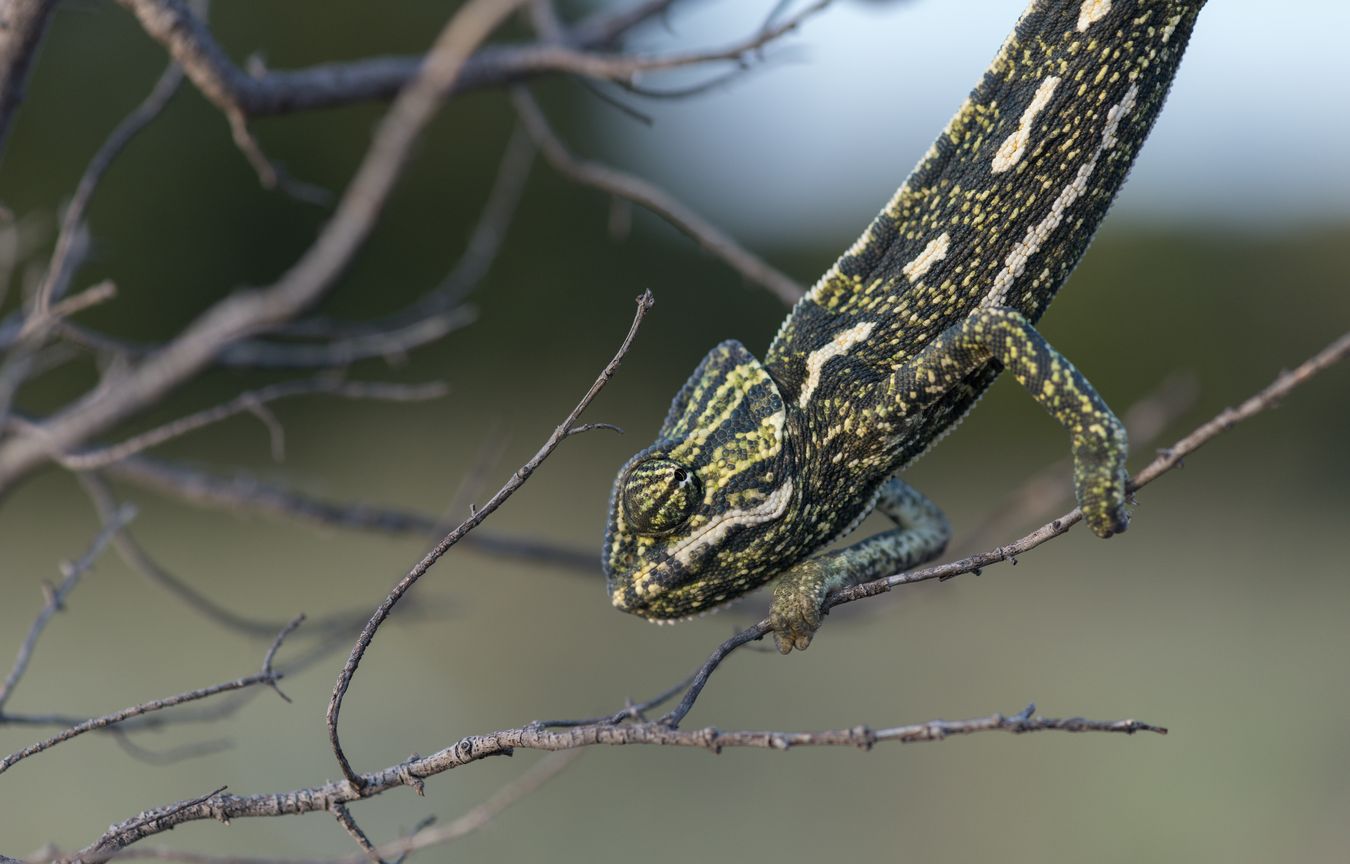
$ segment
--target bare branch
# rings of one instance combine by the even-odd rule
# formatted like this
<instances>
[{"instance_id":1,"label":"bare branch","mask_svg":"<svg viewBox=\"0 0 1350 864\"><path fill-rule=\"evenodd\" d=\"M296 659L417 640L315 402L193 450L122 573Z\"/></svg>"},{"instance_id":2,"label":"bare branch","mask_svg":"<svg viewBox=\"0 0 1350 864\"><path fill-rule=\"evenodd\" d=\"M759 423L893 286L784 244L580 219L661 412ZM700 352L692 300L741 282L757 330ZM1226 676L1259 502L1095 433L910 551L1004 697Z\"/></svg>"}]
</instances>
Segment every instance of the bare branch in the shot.
<instances>
[{"instance_id":1,"label":"bare branch","mask_svg":"<svg viewBox=\"0 0 1350 864\"><path fill-rule=\"evenodd\" d=\"M372 774L349 776L344 780L280 795L236 796L222 794L188 806L179 804L146 812L113 828L77 856L78 861L101 860L142 839L188 821L281 815L325 809L402 786L418 786L425 777L494 755L506 754L516 749L568 750L597 744L685 746L718 750L731 746L785 749L801 746L838 746L869 747L885 741L908 742L941 740L952 735L994 731L1014 732L1049 731L1133 733L1139 731L1166 732L1164 728L1133 720L1103 721L1033 717L1034 706L1011 717L997 715L956 722L939 721L873 730L866 727L806 733L762 732L721 732L714 729L682 730L677 727L718 662L739 645L761 638L770 631L766 620L725 642L698 673L676 712L659 722L623 723L631 714L626 711L594 722L556 730L537 724L461 739L458 743L427 757L416 757ZM1227 410L1192 433L1134 478L1137 489L1176 465L1180 459L1235 424L1265 410L1295 388L1350 353L1350 333L1236 408ZM894 585L976 570L979 565L968 560L898 575L830 595L831 606L882 593ZM1073 513L1041 530L1057 535ZM577 417L571 416L553 435L560 441ZM989 554L989 562L1006 559L1008 546ZM1032 542L1034 534L1020 542Z\"/></svg>"},{"instance_id":2,"label":"bare branch","mask_svg":"<svg viewBox=\"0 0 1350 864\"><path fill-rule=\"evenodd\" d=\"M161 113L175 94L183 78L182 71L176 63L171 63L162 74L145 100L121 121L90 160L63 215L56 243L44 278L35 295L31 314L23 329L28 333L40 327L47 317L49 306L63 295L67 284L80 263L77 256L72 254L75 241L93 194L107 169L134 137Z\"/></svg>"},{"instance_id":3,"label":"bare branch","mask_svg":"<svg viewBox=\"0 0 1350 864\"><path fill-rule=\"evenodd\" d=\"M91 568L110 540L136 516L136 509L130 505L124 505L108 515L109 519L84 554L75 562L62 564L63 581L55 587L47 585L46 600L19 649L16 659L4 681L0 685L0 717L4 716L4 706L27 669L37 642L50 619L63 608L65 599L78 584L82 575Z\"/></svg>"},{"instance_id":4,"label":"bare branch","mask_svg":"<svg viewBox=\"0 0 1350 864\"><path fill-rule=\"evenodd\" d=\"M1071 498L1071 460L1063 458L1041 469L1027 479L965 536L959 547L964 552L983 548L1023 526L1051 513ZM1194 374L1172 374L1142 399L1129 407L1122 414L1131 447L1135 452L1144 452L1167 427L1193 405L1199 392L1199 384Z\"/></svg>"},{"instance_id":5,"label":"bare branch","mask_svg":"<svg viewBox=\"0 0 1350 864\"><path fill-rule=\"evenodd\" d=\"M322 64L303 69L284 71L258 69L252 76L233 63L201 21L179 0L117 0L136 15L143 29L180 63L199 90L230 119L284 114L390 98L416 77L422 57L380 57L345 63ZM559 74L630 83L640 73L708 64L743 64L761 48L798 28L803 20L829 5L830 0L819 1L796 15L717 49L650 56L600 53L594 49L612 44L635 25L662 13L672 2L646 2L626 12L600 13L564 35L561 42L486 46L469 57L459 78L444 90L443 98L470 90L513 83L544 75Z\"/></svg>"},{"instance_id":6,"label":"bare branch","mask_svg":"<svg viewBox=\"0 0 1350 864\"><path fill-rule=\"evenodd\" d=\"M171 343L130 369L110 391L79 401L44 424L42 434L19 436L0 444L0 493L52 454L68 453L85 441L156 400L210 363L226 346L269 329L293 317L316 301L339 277L370 232L419 135L458 76L466 58L522 0L474 0L459 8L424 59L417 75L400 94L379 125L371 145L331 219L326 223L315 242L280 280L264 290L236 292L215 304L186 328ZM169 6L188 14L182 4L165 2Z\"/></svg>"},{"instance_id":7,"label":"bare branch","mask_svg":"<svg viewBox=\"0 0 1350 864\"><path fill-rule=\"evenodd\" d=\"M329 810L334 803L347 803L395 788L420 783L425 778L490 757L510 754L518 749L565 751L600 745L617 746L643 745L698 748L717 753L726 748L741 747L784 751L800 747L842 747L869 749L877 743L911 743L942 740L951 736L997 731L1015 733L1048 731L1132 734L1143 731L1165 734L1164 728L1133 720L1103 721L1032 716L1033 707L1009 718L999 714L959 721L938 721L874 730L866 726L813 732L735 731L726 732L711 728L681 730L659 722L627 724L600 723L559 730L549 730L532 725L467 737L427 757L417 757L370 774L358 775L357 781L338 781L289 792L242 796L223 794L185 808L181 804L145 811L127 822L112 826L102 837L72 857L87 864L104 859L142 839L192 821L277 816ZM401 847L396 843L379 849L383 853Z\"/></svg>"},{"instance_id":8,"label":"bare branch","mask_svg":"<svg viewBox=\"0 0 1350 864\"><path fill-rule=\"evenodd\" d=\"M261 672L211 686L183 692L169 697L153 700L88 720L0 759L0 775L16 763L85 733L109 727L129 719L223 693L263 684L274 687L281 674L272 669L272 661L284 638L304 620L302 614L291 621L279 634L266 654Z\"/></svg>"},{"instance_id":9,"label":"bare branch","mask_svg":"<svg viewBox=\"0 0 1350 864\"><path fill-rule=\"evenodd\" d=\"M334 802L329 811L334 815L338 822L363 851L366 859L374 864L386 864L367 836L355 821L345 804L338 802Z\"/></svg>"},{"instance_id":10,"label":"bare branch","mask_svg":"<svg viewBox=\"0 0 1350 864\"><path fill-rule=\"evenodd\" d=\"M448 275L432 290L406 308L380 319L365 321L341 321L317 315L275 328L277 336L320 339L315 343L254 339L243 340L224 347L214 362L219 366L257 368L341 368L371 357L398 358L463 327L477 319L475 311L462 303L466 295L484 278L497 255L524 190L535 150L526 133L518 127L508 140L493 187L464 252ZM104 354L144 357L161 348L158 344L129 342L66 323L59 328L67 340Z\"/></svg>"},{"instance_id":11,"label":"bare branch","mask_svg":"<svg viewBox=\"0 0 1350 864\"><path fill-rule=\"evenodd\" d=\"M694 240L702 248L720 258L749 281L761 285L787 304L794 304L805 293L799 284L744 248L720 229L647 180L597 163L578 160L570 153L552 130L539 106L525 90L517 88L512 91L512 100L520 119L549 164L557 171L575 182L593 187L648 209Z\"/></svg>"},{"instance_id":12,"label":"bare branch","mask_svg":"<svg viewBox=\"0 0 1350 864\"><path fill-rule=\"evenodd\" d=\"M138 453L241 413L254 411L272 401L296 396L321 394L353 399L403 402L408 401L422 401L439 398L448 391L444 384L403 385L379 382L347 382L331 376L283 382L247 392L224 403L177 419L114 445L56 457L63 467L79 471L102 468L124 460ZM276 441L277 428L269 423L274 439L274 452L278 449Z\"/></svg>"},{"instance_id":13,"label":"bare branch","mask_svg":"<svg viewBox=\"0 0 1350 864\"><path fill-rule=\"evenodd\" d=\"M0 149L7 139L14 113L24 98L29 74L38 48L58 0L9 0L5 5L3 26L0 26Z\"/></svg>"},{"instance_id":14,"label":"bare branch","mask_svg":"<svg viewBox=\"0 0 1350 864\"><path fill-rule=\"evenodd\" d=\"M443 520L432 515L376 505L327 501L242 472L224 475L185 465L147 457L132 457L106 468L111 476L195 505L230 511L248 510L322 527L425 536L444 532ZM485 553L562 566L587 572L595 572L599 562L593 550L579 550L530 538L521 538L476 531L461 542Z\"/></svg>"},{"instance_id":15,"label":"bare branch","mask_svg":"<svg viewBox=\"0 0 1350 864\"><path fill-rule=\"evenodd\" d=\"M552 453L570 433L580 416L612 377L630 348L643 320L655 301L648 290L637 298L637 306L633 320L626 335L616 353L582 398L531 459L527 461L487 503L444 537L389 593L363 629L338 677L327 711L327 720L330 743L345 777L359 788L361 779L352 768L340 745L337 728L343 698L366 650L378 629L402 596L450 549L508 499Z\"/></svg>"},{"instance_id":16,"label":"bare branch","mask_svg":"<svg viewBox=\"0 0 1350 864\"><path fill-rule=\"evenodd\" d=\"M1168 449L1132 479L1128 490L1138 490L1178 465L1183 458L1238 423L1270 408L1295 388L1341 360L1350 352L1350 333L1346 333L1291 372L1283 373L1275 382L1245 401L1236 409L1228 408ZM980 573L984 567L1010 560L1066 532L1082 518L1081 511L1076 508L1011 544L949 563L908 571L836 591L827 597L824 610L885 593L895 587L934 579L947 580L966 573ZM676 727L692 708L708 679L728 654L745 644L761 639L772 631L769 619L765 618L756 624L736 634L717 648L697 672L679 705L661 721Z\"/></svg>"}]
</instances>

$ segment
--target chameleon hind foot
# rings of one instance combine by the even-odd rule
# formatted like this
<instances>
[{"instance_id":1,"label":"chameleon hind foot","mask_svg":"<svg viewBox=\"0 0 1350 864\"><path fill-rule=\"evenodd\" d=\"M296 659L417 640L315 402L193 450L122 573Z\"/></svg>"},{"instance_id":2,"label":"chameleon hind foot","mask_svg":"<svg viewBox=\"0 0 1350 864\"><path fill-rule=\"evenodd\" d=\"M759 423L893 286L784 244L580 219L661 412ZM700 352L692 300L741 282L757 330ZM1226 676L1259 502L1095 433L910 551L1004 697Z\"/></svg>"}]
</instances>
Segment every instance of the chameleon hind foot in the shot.
<instances>
[{"instance_id":1,"label":"chameleon hind foot","mask_svg":"<svg viewBox=\"0 0 1350 864\"><path fill-rule=\"evenodd\" d=\"M827 612L823 605L830 591L876 579L916 566L941 554L950 536L950 526L939 508L919 492L897 478L891 478L882 485L875 509L890 518L897 527L865 539L851 546L801 561L784 572L777 580L769 616L778 650L783 654L807 649Z\"/></svg>"},{"instance_id":2,"label":"chameleon hind foot","mask_svg":"<svg viewBox=\"0 0 1350 864\"><path fill-rule=\"evenodd\" d=\"M770 617L775 643L779 653L786 655L794 649L804 651L810 644L826 613L823 606L831 581L831 573L821 559L813 558L799 563L780 577L774 588Z\"/></svg>"}]
</instances>

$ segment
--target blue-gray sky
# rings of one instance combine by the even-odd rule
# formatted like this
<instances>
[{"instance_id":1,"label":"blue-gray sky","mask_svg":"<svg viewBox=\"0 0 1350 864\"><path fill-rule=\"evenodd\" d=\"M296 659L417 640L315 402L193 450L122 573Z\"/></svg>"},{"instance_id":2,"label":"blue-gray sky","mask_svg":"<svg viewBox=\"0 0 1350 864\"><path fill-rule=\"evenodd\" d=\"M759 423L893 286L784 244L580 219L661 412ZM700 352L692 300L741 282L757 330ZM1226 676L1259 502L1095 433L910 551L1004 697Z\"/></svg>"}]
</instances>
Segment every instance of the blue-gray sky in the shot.
<instances>
[{"instance_id":1,"label":"blue-gray sky","mask_svg":"<svg viewBox=\"0 0 1350 864\"><path fill-rule=\"evenodd\" d=\"M771 62L727 87L691 100L646 105L658 119L650 130L601 108L607 155L654 178L740 235L767 241L819 236L822 230L852 234L889 197L976 81L1024 6L1024 0L912 0L908 3L841 0L773 49ZM1116 218L1216 220L1275 229L1322 220L1350 218L1350 69L1345 42L1350 31L1350 4L1331 0L1277 3L1266 0L1210 0L1200 18L1171 97L1119 201ZM720 45L758 25L772 2L726 1L678 6L668 34L654 28L642 37L653 48ZM676 80L652 77L643 82L659 88Z\"/></svg>"}]
</instances>

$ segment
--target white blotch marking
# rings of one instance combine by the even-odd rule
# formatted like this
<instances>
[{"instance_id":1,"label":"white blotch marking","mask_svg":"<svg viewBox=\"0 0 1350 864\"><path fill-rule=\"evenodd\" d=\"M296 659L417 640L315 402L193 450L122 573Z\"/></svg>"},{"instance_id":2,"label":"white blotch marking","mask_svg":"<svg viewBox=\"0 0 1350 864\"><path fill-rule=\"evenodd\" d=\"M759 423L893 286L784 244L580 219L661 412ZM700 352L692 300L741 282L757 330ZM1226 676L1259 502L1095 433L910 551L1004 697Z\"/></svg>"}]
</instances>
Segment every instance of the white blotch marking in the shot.
<instances>
[{"instance_id":1,"label":"white blotch marking","mask_svg":"<svg viewBox=\"0 0 1350 864\"><path fill-rule=\"evenodd\" d=\"M1104 17L1111 9L1111 0L1085 0L1080 8L1077 24L1077 32L1084 32L1093 24Z\"/></svg>"},{"instance_id":2,"label":"white blotch marking","mask_svg":"<svg viewBox=\"0 0 1350 864\"><path fill-rule=\"evenodd\" d=\"M811 353L806 360L807 379L799 398L799 407L806 408L819 384L824 366L832 359L842 355L869 336L875 327L875 322L862 322L835 335L831 342Z\"/></svg>"},{"instance_id":3,"label":"white blotch marking","mask_svg":"<svg viewBox=\"0 0 1350 864\"><path fill-rule=\"evenodd\" d=\"M690 570L703 556L706 550L720 545L733 530L769 522L782 516L790 503L794 485L792 479L787 479L762 502L752 507L728 511L713 519L695 534L676 543L668 552L668 559ZM638 596L648 599L661 593L663 589L654 580L662 565L657 562L635 576L633 586Z\"/></svg>"},{"instance_id":4,"label":"white blotch marking","mask_svg":"<svg viewBox=\"0 0 1350 864\"><path fill-rule=\"evenodd\" d=\"M928 243L918 256L903 267L901 272L912 282L916 282L933 266L945 258L948 252L950 244L950 235L944 231L940 236Z\"/></svg>"},{"instance_id":5,"label":"white blotch marking","mask_svg":"<svg viewBox=\"0 0 1350 864\"><path fill-rule=\"evenodd\" d=\"M1056 76L1049 76L1041 81L1030 102L1019 119L1017 127L1000 145L993 158L991 165L993 173L997 174L1009 170L1019 162L1025 153L1030 140L1032 128L1037 115L1046 107L1061 79Z\"/></svg>"},{"instance_id":6,"label":"white blotch marking","mask_svg":"<svg viewBox=\"0 0 1350 864\"><path fill-rule=\"evenodd\" d=\"M1007 293L1017 278L1022 275L1030 258L1036 254L1046 240L1061 225L1065 213L1087 190L1089 181L1103 153L1115 146L1120 122L1135 107L1138 91L1137 85L1132 83L1121 101L1109 109L1101 140L1090 159L1081 166L1073 179L1056 197L1048 214L1027 233L1012 249L981 305L988 307L1005 305Z\"/></svg>"}]
</instances>

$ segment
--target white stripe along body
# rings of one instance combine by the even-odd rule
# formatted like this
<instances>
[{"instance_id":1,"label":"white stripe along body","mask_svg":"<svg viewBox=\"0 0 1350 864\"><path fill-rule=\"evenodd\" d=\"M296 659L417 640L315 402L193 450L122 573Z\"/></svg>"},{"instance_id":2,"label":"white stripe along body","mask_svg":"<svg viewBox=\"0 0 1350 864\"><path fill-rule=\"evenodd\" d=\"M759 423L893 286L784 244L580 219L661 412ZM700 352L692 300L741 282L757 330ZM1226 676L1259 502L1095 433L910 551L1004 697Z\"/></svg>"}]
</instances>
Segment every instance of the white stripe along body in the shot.
<instances>
[{"instance_id":1,"label":"white stripe along body","mask_svg":"<svg viewBox=\"0 0 1350 864\"><path fill-rule=\"evenodd\" d=\"M1026 11L979 83L914 171L864 233L794 308L761 363L736 342L715 348L678 396L656 442L626 464L616 484L603 560L614 605L651 619L672 619L717 606L783 573L772 609L780 648L804 647L819 622L818 604L827 590L912 565L941 551L947 530L938 510L891 476L952 428L1005 367L1071 432L1076 463L1075 486L1089 524L1102 537L1124 529L1124 435L1093 387L1032 328L1075 266L1123 182L1165 99L1203 0L1037 0ZM898 521L898 528L838 553L810 556L858 523L875 504ZM700 496L674 495L666 487L676 475L696 478ZM662 470L634 470L649 462Z\"/></svg>"}]
</instances>

